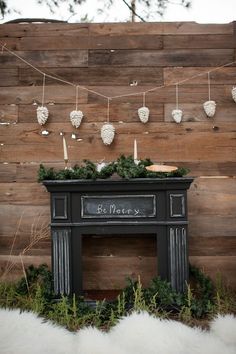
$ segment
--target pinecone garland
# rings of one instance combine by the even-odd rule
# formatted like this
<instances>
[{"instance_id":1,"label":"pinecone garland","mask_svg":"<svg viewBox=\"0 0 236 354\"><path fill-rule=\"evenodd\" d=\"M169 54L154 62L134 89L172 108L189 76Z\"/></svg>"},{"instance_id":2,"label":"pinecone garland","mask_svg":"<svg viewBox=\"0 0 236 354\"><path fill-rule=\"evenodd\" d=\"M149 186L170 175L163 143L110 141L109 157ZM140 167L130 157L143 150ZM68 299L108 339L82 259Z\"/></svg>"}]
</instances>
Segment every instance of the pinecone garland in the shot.
<instances>
[{"instance_id":1,"label":"pinecone garland","mask_svg":"<svg viewBox=\"0 0 236 354\"><path fill-rule=\"evenodd\" d=\"M176 123L180 123L181 122L183 113L182 110L178 109L174 109L173 111L172 109L172 116Z\"/></svg>"},{"instance_id":2,"label":"pinecone garland","mask_svg":"<svg viewBox=\"0 0 236 354\"><path fill-rule=\"evenodd\" d=\"M101 137L105 145L110 145L113 141L115 134L115 129L113 125L109 123L107 123L103 125L101 129Z\"/></svg>"},{"instance_id":3,"label":"pinecone garland","mask_svg":"<svg viewBox=\"0 0 236 354\"><path fill-rule=\"evenodd\" d=\"M44 125L46 122L49 116L49 112L47 108L48 107L42 106L41 106L37 108L37 118L38 122L40 125Z\"/></svg>"},{"instance_id":4,"label":"pinecone garland","mask_svg":"<svg viewBox=\"0 0 236 354\"><path fill-rule=\"evenodd\" d=\"M83 117L83 112L79 110L80 111L75 110L71 112L70 113L70 118L72 125L76 127L77 129L80 125Z\"/></svg>"},{"instance_id":5,"label":"pinecone garland","mask_svg":"<svg viewBox=\"0 0 236 354\"><path fill-rule=\"evenodd\" d=\"M212 117L215 115L216 107L216 102L211 100L204 102L203 107L205 112L207 116L211 118Z\"/></svg>"},{"instance_id":6,"label":"pinecone garland","mask_svg":"<svg viewBox=\"0 0 236 354\"><path fill-rule=\"evenodd\" d=\"M138 114L139 118L142 123L147 123L149 119L149 111L148 107L142 106L144 107L140 107L138 110Z\"/></svg>"},{"instance_id":7,"label":"pinecone garland","mask_svg":"<svg viewBox=\"0 0 236 354\"><path fill-rule=\"evenodd\" d=\"M236 87L235 85L232 89L232 92L231 90L233 100L236 102Z\"/></svg>"}]
</instances>

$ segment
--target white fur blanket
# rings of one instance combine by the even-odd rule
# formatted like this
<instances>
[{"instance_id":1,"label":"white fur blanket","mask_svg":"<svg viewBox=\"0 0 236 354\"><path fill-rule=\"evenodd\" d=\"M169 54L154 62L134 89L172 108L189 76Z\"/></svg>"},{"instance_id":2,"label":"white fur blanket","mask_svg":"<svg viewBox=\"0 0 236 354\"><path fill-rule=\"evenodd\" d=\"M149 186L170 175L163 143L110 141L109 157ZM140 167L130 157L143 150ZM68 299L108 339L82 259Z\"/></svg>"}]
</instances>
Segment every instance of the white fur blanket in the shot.
<instances>
[{"instance_id":1,"label":"white fur blanket","mask_svg":"<svg viewBox=\"0 0 236 354\"><path fill-rule=\"evenodd\" d=\"M81 330L76 333L72 333L49 322L46 322L32 313L22 313L18 310L6 310L0 309L0 353L3 354L236 354L236 319L233 315L219 316L211 323L209 331L203 331L198 328L192 328L175 321L163 320L153 317L146 313L134 313L120 320L118 324L107 333L100 331L96 328L88 327Z\"/></svg>"}]
</instances>

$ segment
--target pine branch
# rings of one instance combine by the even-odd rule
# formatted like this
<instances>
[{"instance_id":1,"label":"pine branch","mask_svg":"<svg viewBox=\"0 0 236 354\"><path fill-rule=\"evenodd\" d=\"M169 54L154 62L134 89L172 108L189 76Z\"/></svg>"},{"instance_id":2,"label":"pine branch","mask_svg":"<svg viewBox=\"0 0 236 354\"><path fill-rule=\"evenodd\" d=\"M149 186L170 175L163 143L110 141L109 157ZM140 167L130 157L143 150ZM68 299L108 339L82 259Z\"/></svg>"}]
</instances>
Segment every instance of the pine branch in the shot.
<instances>
[{"instance_id":1,"label":"pine branch","mask_svg":"<svg viewBox=\"0 0 236 354\"><path fill-rule=\"evenodd\" d=\"M126 0L122 0L125 5L129 8L131 12L143 22L146 22L144 18L143 18L139 15L137 13L132 6L128 4Z\"/></svg>"}]
</instances>

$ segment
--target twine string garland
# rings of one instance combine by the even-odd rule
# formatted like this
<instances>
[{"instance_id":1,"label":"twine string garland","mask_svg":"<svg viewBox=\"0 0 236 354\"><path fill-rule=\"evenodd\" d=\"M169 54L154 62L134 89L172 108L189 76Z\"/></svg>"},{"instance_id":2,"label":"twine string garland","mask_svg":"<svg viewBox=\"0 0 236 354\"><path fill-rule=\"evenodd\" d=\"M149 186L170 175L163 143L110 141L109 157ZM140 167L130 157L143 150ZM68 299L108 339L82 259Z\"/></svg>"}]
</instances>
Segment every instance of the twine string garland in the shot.
<instances>
[{"instance_id":1,"label":"twine string garland","mask_svg":"<svg viewBox=\"0 0 236 354\"><path fill-rule=\"evenodd\" d=\"M210 79L210 72L207 73L208 81L208 99L210 102L211 98L211 94Z\"/></svg>"},{"instance_id":2,"label":"twine string garland","mask_svg":"<svg viewBox=\"0 0 236 354\"><path fill-rule=\"evenodd\" d=\"M79 88L77 84L76 89L76 96L75 109L77 112L78 108L78 92Z\"/></svg>"},{"instance_id":3,"label":"twine string garland","mask_svg":"<svg viewBox=\"0 0 236 354\"><path fill-rule=\"evenodd\" d=\"M45 92L45 81L46 75L44 72L43 76L43 80L42 91L42 106L44 106Z\"/></svg>"},{"instance_id":4,"label":"twine string garland","mask_svg":"<svg viewBox=\"0 0 236 354\"><path fill-rule=\"evenodd\" d=\"M147 106L146 105L146 92L143 92L143 107Z\"/></svg>"},{"instance_id":5,"label":"twine string garland","mask_svg":"<svg viewBox=\"0 0 236 354\"><path fill-rule=\"evenodd\" d=\"M178 84L176 84L176 110L178 110Z\"/></svg>"},{"instance_id":6,"label":"twine string garland","mask_svg":"<svg viewBox=\"0 0 236 354\"><path fill-rule=\"evenodd\" d=\"M107 101L107 121L109 124L110 120L110 98L108 98Z\"/></svg>"}]
</instances>

